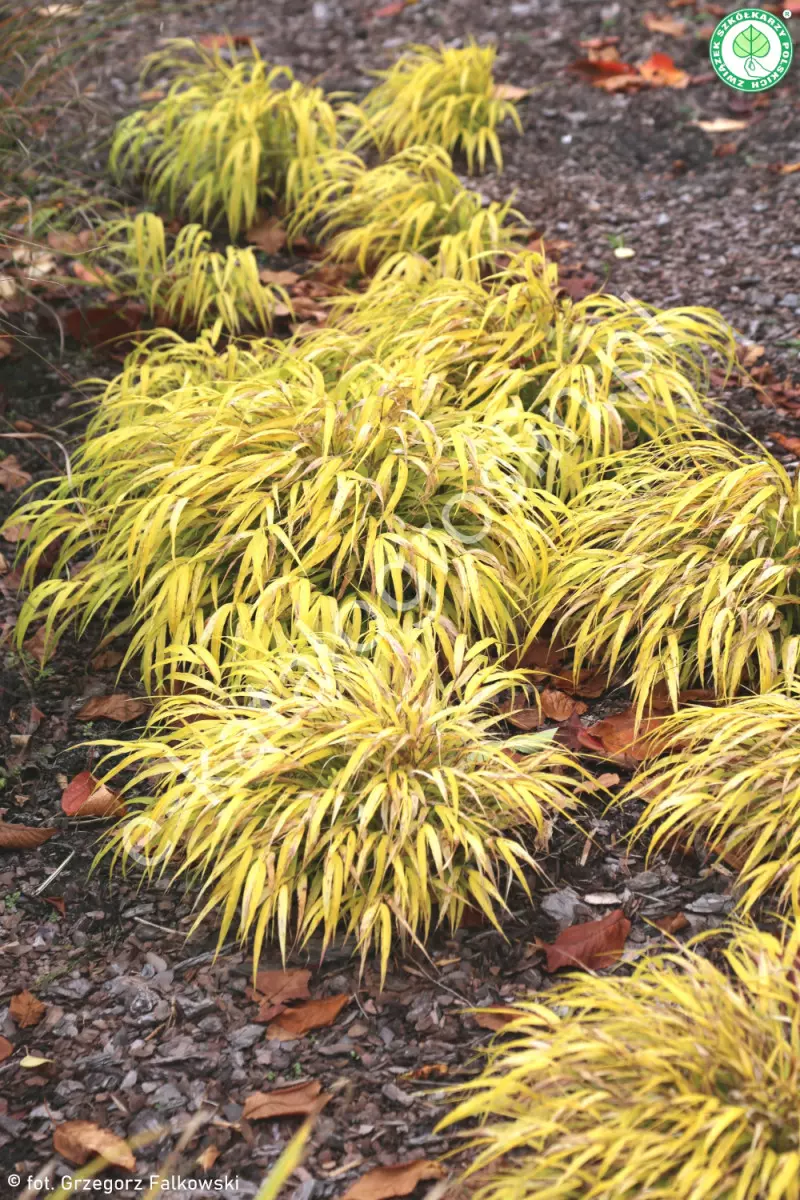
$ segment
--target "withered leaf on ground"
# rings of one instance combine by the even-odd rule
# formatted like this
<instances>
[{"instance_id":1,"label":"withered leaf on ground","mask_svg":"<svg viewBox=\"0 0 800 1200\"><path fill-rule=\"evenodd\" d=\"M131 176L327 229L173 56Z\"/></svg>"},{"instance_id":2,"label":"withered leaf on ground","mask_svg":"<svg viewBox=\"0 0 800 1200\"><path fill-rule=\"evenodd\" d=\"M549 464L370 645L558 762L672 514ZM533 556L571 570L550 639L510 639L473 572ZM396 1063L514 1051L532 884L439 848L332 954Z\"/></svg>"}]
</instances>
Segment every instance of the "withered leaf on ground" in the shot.
<instances>
[{"instance_id":1,"label":"withered leaf on ground","mask_svg":"<svg viewBox=\"0 0 800 1200\"><path fill-rule=\"evenodd\" d=\"M709 120L697 120L693 122L694 125L709 134L718 133L723 133L739 131L748 128L749 121L733 118L717 117Z\"/></svg>"},{"instance_id":2,"label":"withered leaf on ground","mask_svg":"<svg viewBox=\"0 0 800 1200\"><path fill-rule=\"evenodd\" d=\"M91 665L94 670L102 670L111 668L120 664L124 656L121 652L114 650L108 650L98 653L91 661Z\"/></svg>"},{"instance_id":3,"label":"withered leaf on ground","mask_svg":"<svg viewBox=\"0 0 800 1200\"><path fill-rule=\"evenodd\" d=\"M544 716L559 723L566 721L574 714L581 715L587 711L587 705L562 691L546 686L539 695L542 712Z\"/></svg>"},{"instance_id":4,"label":"withered leaf on ground","mask_svg":"<svg viewBox=\"0 0 800 1200\"><path fill-rule=\"evenodd\" d=\"M494 84L492 92L493 99L516 101L522 99L530 94L530 89L508 84Z\"/></svg>"},{"instance_id":5,"label":"withered leaf on ground","mask_svg":"<svg viewBox=\"0 0 800 1200\"><path fill-rule=\"evenodd\" d=\"M315 1080L287 1086L268 1092L255 1092L246 1097L242 1113L243 1119L254 1120L295 1116L309 1116L320 1112L331 1098L331 1094L321 1092L321 1083Z\"/></svg>"},{"instance_id":6,"label":"withered leaf on ground","mask_svg":"<svg viewBox=\"0 0 800 1200\"><path fill-rule=\"evenodd\" d=\"M117 305L99 306L92 306L85 309L76 308L61 314L61 319L68 334L77 341L93 346L98 346L127 336L138 330L149 314L145 305L129 301Z\"/></svg>"},{"instance_id":7,"label":"withered leaf on ground","mask_svg":"<svg viewBox=\"0 0 800 1200\"><path fill-rule=\"evenodd\" d=\"M255 979L255 986L252 990L252 999L259 1001L268 1001L276 1004L281 1003L286 1004L292 1001L309 998L309 982L312 972L306 969L290 968L285 970L266 970L258 972Z\"/></svg>"},{"instance_id":8,"label":"withered leaf on ground","mask_svg":"<svg viewBox=\"0 0 800 1200\"><path fill-rule=\"evenodd\" d=\"M291 270L271 270L264 268L259 273L259 278L262 283L278 285L286 287L298 282L301 278L299 274Z\"/></svg>"},{"instance_id":9,"label":"withered leaf on ground","mask_svg":"<svg viewBox=\"0 0 800 1200\"><path fill-rule=\"evenodd\" d=\"M42 666L45 658L45 649L46 627L42 624L23 644L23 649Z\"/></svg>"},{"instance_id":10,"label":"withered leaf on ground","mask_svg":"<svg viewBox=\"0 0 800 1200\"><path fill-rule=\"evenodd\" d=\"M32 528L30 524L25 523L23 524L10 524L2 527L2 536L4 540L11 544L16 544L28 537Z\"/></svg>"},{"instance_id":11,"label":"withered leaf on ground","mask_svg":"<svg viewBox=\"0 0 800 1200\"><path fill-rule=\"evenodd\" d=\"M6 491L14 490L25 486L31 482L32 476L26 471L22 469L16 456L12 454L0 460L0 486Z\"/></svg>"},{"instance_id":12,"label":"withered leaf on ground","mask_svg":"<svg viewBox=\"0 0 800 1200\"><path fill-rule=\"evenodd\" d=\"M246 240L268 254L275 254L285 245L287 237L286 231L277 218L270 215L246 232Z\"/></svg>"},{"instance_id":13,"label":"withered leaf on ground","mask_svg":"<svg viewBox=\"0 0 800 1200\"><path fill-rule=\"evenodd\" d=\"M443 1166L436 1162L424 1159L417 1159L409 1162L373 1168L354 1182L343 1196L341 1200L391 1200L395 1197L407 1196L424 1180L443 1178L445 1171Z\"/></svg>"},{"instance_id":14,"label":"withered leaf on ground","mask_svg":"<svg viewBox=\"0 0 800 1200\"><path fill-rule=\"evenodd\" d=\"M268 1035L275 1039L299 1037L313 1029L332 1025L345 1005L350 1001L350 995L342 994L322 999L310 1000L283 1013L268 1026Z\"/></svg>"},{"instance_id":15,"label":"withered leaf on ground","mask_svg":"<svg viewBox=\"0 0 800 1200\"><path fill-rule=\"evenodd\" d=\"M242 34L206 34L199 37L197 40L200 45L206 48L213 49L225 48L231 45L235 47L243 47L252 45L252 39L250 35Z\"/></svg>"},{"instance_id":16,"label":"withered leaf on ground","mask_svg":"<svg viewBox=\"0 0 800 1200\"><path fill-rule=\"evenodd\" d=\"M134 1155L130 1148L122 1138L90 1121L75 1120L66 1122L56 1126L53 1136L53 1148L66 1159L75 1165L82 1166L95 1156L100 1155L110 1163L129 1171L135 1170L136 1164Z\"/></svg>"},{"instance_id":17,"label":"withered leaf on ground","mask_svg":"<svg viewBox=\"0 0 800 1200\"><path fill-rule=\"evenodd\" d=\"M66 815L74 817L114 817L124 815L125 808L117 793L99 781L88 771L82 771L72 779L62 793L61 806Z\"/></svg>"},{"instance_id":18,"label":"withered leaf on ground","mask_svg":"<svg viewBox=\"0 0 800 1200\"><path fill-rule=\"evenodd\" d=\"M13 1054L15 1048L12 1042L3 1036L0 1036L0 1062L4 1061Z\"/></svg>"},{"instance_id":19,"label":"withered leaf on ground","mask_svg":"<svg viewBox=\"0 0 800 1200\"><path fill-rule=\"evenodd\" d=\"M690 923L688 919L683 912L674 913L666 915L654 921L654 925L661 931L667 934L674 934L688 927Z\"/></svg>"},{"instance_id":20,"label":"withered leaf on ground","mask_svg":"<svg viewBox=\"0 0 800 1200\"><path fill-rule=\"evenodd\" d=\"M560 932L552 944L543 943L540 947L546 951L546 970L551 973L563 967L580 967L590 970L597 970L610 966L618 959L624 948L631 926L622 909L617 909L600 919L568 927Z\"/></svg>"},{"instance_id":21,"label":"withered leaf on ground","mask_svg":"<svg viewBox=\"0 0 800 1200\"><path fill-rule=\"evenodd\" d=\"M507 698L498 704L497 709L512 726L523 731L531 731L539 728L542 723L542 714L538 706L530 706L524 697L514 698Z\"/></svg>"},{"instance_id":22,"label":"withered leaf on ground","mask_svg":"<svg viewBox=\"0 0 800 1200\"><path fill-rule=\"evenodd\" d=\"M46 1010L46 1005L38 1000L29 990L25 989L13 994L9 1006L9 1013L19 1028L28 1028L37 1025L44 1015Z\"/></svg>"},{"instance_id":23,"label":"withered leaf on ground","mask_svg":"<svg viewBox=\"0 0 800 1200\"><path fill-rule=\"evenodd\" d=\"M637 725L634 710L630 708L621 713L605 718L586 729L577 731L578 740L581 746L627 767L634 767L647 758L654 757L664 749L664 741L653 735L666 718L662 716L643 717Z\"/></svg>"},{"instance_id":24,"label":"withered leaf on ground","mask_svg":"<svg viewBox=\"0 0 800 1200\"><path fill-rule=\"evenodd\" d=\"M57 828L47 827L36 827L7 823L0 818L0 849L14 849L27 850L39 847L57 832Z\"/></svg>"},{"instance_id":25,"label":"withered leaf on ground","mask_svg":"<svg viewBox=\"0 0 800 1200\"><path fill-rule=\"evenodd\" d=\"M76 715L76 720L89 721L100 719L109 719L124 723L134 720L144 714L150 707L149 703L141 698L132 697L124 693L113 694L93 697L86 701Z\"/></svg>"},{"instance_id":26,"label":"withered leaf on ground","mask_svg":"<svg viewBox=\"0 0 800 1200\"><path fill-rule=\"evenodd\" d=\"M769 432L768 436L782 447L796 456L800 456L800 437L792 435L785 435L780 432Z\"/></svg>"},{"instance_id":27,"label":"withered leaf on ground","mask_svg":"<svg viewBox=\"0 0 800 1200\"><path fill-rule=\"evenodd\" d=\"M520 1015L519 1010L491 1008L473 1011L471 1015L480 1027L495 1032L503 1030L507 1025Z\"/></svg>"}]
</instances>

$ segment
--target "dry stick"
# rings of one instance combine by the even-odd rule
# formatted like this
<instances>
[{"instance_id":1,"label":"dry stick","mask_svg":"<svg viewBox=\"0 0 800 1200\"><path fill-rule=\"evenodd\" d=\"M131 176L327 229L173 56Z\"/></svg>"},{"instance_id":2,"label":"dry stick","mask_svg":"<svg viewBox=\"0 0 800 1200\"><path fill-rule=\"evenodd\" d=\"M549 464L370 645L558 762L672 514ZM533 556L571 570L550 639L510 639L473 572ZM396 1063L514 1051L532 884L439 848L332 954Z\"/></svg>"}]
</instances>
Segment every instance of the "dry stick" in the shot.
<instances>
[{"instance_id":1,"label":"dry stick","mask_svg":"<svg viewBox=\"0 0 800 1200\"><path fill-rule=\"evenodd\" d=\"M31 895L38 896L62 871L75 855L76 851L74 849L67 857L51 874Z\"/></svg>"}]
</instances>

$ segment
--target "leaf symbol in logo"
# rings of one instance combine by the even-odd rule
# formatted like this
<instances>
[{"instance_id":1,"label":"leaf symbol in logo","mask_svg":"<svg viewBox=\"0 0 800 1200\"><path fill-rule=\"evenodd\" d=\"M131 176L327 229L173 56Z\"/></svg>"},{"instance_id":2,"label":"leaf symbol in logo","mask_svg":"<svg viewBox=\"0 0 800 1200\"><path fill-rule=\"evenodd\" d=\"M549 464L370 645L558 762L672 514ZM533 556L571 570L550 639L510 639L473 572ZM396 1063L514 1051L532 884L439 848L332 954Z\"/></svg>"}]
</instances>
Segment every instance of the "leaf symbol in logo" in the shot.
<instances>
[{"instance_id":1,"label":"leaf symbol in logo","mask_svg":"<svg viewBox=\"0 0 800 1200\"><path fill-rule=\"evenodd\" d=\"M756 62L756 58L762 58L770 53L770 40L757 26L751 24L744 27L734 39L732 47L733 53L738 57L744 59L744 70L751 76L758 74L763 70Z\"/></svg>"}]
</instances>

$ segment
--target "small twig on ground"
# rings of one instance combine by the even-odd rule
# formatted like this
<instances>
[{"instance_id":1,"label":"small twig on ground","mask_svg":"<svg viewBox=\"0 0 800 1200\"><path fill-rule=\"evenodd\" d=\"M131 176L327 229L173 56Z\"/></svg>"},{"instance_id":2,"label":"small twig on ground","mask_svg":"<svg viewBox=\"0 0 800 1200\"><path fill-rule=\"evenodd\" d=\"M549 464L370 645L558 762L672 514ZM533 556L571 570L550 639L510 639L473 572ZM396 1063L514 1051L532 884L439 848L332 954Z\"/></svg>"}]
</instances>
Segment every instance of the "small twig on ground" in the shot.
<instances>
[{"instance_id":1,"label":"small twig on ground","mask_svg":"<svg viewBox=\"0 0 800 1200\"><path fill-rule=\"evenodd\" d=\"M63 870L75 855L76 851L73 849L65 859L31 895L38 896Z\"/></svg>"}]
</instances>

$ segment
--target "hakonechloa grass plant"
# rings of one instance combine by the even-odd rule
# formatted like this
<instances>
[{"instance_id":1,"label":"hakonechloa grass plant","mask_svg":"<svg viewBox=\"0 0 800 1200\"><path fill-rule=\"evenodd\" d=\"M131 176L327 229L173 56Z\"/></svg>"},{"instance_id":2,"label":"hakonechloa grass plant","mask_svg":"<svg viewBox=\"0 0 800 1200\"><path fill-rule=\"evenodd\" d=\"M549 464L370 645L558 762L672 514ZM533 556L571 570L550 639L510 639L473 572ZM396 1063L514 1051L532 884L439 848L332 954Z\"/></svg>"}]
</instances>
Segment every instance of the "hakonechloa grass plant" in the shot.
<instances>
[{"instance_id":1,"label":"hakonechloa grass plant","mask_svg":"<svg viewBox=\"0 0 800 1200\"><path fill-rule=\"evenodd\" d=\"M211 234L195 224L182 226L170 247L161 218L151 213L140 213L135 218L112 223L106 229L106 242L102 250L114 263L113 279L115 287L125 293L145 299L152 314L158 314L183 328L213 327L216 322L229 333L236 334L243 328L271 329L277 302L290 309L291 302L285 290L279 287L267 287L259 280L259 268L253 249L227 246L224 253L209 249Z\"/></svg>"},{"instance_id":2,"label":"hakonechloa grass plant","mask_svg":"<svg viewBox=\"0 0 800 1200\"><path fill-rule=\"evenodd\" d=\"M71 474L48 498L31 504L14 518L33 522L25 579L30 582L47 547L59 546L51 578L34 586L16 626L21 640L34 616L44 616L48 640L73 616L84 626L94 615L110 616L126 598L134 607L116 628L134 632L130 654L141 653L146 677L171 648L204 639L214 648L244 620L284 619L299 581L308 580L316 592L338 598L363 594L385 612L418 611L449 623L453 631L496 636L501 643L516 642L546 575L565 509L554 495L531 488L528 478L538 458L544 471L552 448L535 430L521 453L518 436L471 419L449 404L449 389L417 360L385 368L373 360L356 363L330 389L315 366L287 352L242 381L184 382L168 393L147 394L145 368L141 366L139 397L111 382Z\"/></svg>"},{"instance_id":3,"label":"hakonechloa grass plant","mask_svg":"<svg viewBox=\"0 0 800 1200\"><path fill-rule=\"evenodd\" d=\"M486 1071L460 1088L461 1101L443 1125L478 1118L481 1123L470 1143L476 1151L468 1173L482 1173L475 1200L639 1200L644 1197L689 1200L796 1200L800 1195L800 982L797 969L800 941L796 927L786 931L783 941L748 927L737 930L718 967L694 950L643 960L630 978L584 977L548 992L548 1004L521 1003L519 1019L504 1028L505 1038L490 1049Z\"/></svg>"},{"instance_id":4,"label":"hakonechloa grass plant","mask_svg":"<svg viewBox=\"0 0 800 1200\"><path fill-rule=\"evenodd\" d=\"M337 149L337 117L321 89L307 87L295 79L288 67L270 66L252 49L242 56L230 44L224 57L221 46L210 50L189 39L174 39L167 47L146 59L143 73L176 72L167 95L149 110L137 111L119 124L111 150L111 170L119 175L129 172L141 175L149 200L174 214L183 213L207 226L224 216L232 237L254 222L259 205L275 198L291 210L311 187L326 156Z\"/></svg>"},{"instance_id":5,"label":"hakonechloa grass plant","mask_svg":"<svg viewBox=\"0 0 800 1200\"><path fill-rule=\"evenodd\" d=\"M423 45L411 46L388 71L374 72L382 82L365 97L362 107L347 106L346 110L359 124L354 143L373 140L382 152L420 144L438 145L448 152L460 150L465 154L470 172L476 164L483 171L488 156L492 157L497 167L502 168L502 155L497 129L507 118L520 133L521 124L515 103L502 97L502 90L496 87L492 73L496 52L494 47L481 47L472 42L464 48L435 48Z\"/></svg>"},{"instance_id":6,"label":"hakonechloa grass plant","mask_svg":"<svg viewBox=\"0 0 800 1200\"><path fill-rule=\"evenodd\" d=\"M746 911L769 892L777 892L781 902L800 912L800 694L790 695L775 692L746 697L720 707L691 707L674 714L658 728L659 745L667 750L636 775L623 793L626 799L643 798L646 805L634 832L649 836L651 854L675 838L692 845L696 839L740 876L740 906Z\"/></svg>"},{"instance_id":7,"label":"hakonechloa grass plant","mask_svg":"<svg viewBox=\"0 0 800 1200\"><path fill-rule=\"evenodd\" d=\"M471 260L510 250L522 228L509 224L509 218L519 216L509 203L484 205L479 195L464 188L452 170L450 156L438 146L415 145L397 153L385 163L369 169L356 157L321 178L316 188L311 187L299 206L296 223L305 228L319 219L322 228L319 235L332 259L357 262L361 271L409 252L429 257L437 255L446 262L452 275Z\"/></svg>"},{"instance_id":8,"label":"hakonechloa grass plant","mask_svg":"<svg viewBox=\"0 0 800 1200\"><path fill-rule=\"evenodd\" d=\"M276 931L284 954L293 937L303 943L319 932L323 950L338 932L353 939L362 958L378 949L384 975L394 940L422 942L436 925L457 926L467 905L482 912L496 925L511 880L528 889L527 871L537 871L536 848L544 849L554 815L577 808L573 790L581 775L572 754L553 745L547 732L501 742L491 738L493 699L518 679L486 661L487 642L471 645L461 634L450 647L451 675L440 675L433 639L424 627L415 631L380 622L369 657L355 653L348 641L298 634L283 651L246 643L221 673L201 651L202 675L183 675L183 693L164 702L153 716L148 734L135 744L118 743L119 770L138 769L125 794L143 794L138 808L116 831L113 848L124 856L133 850L150 871L204 879L198 923L213 909L221 909L220 944L237 918L241 938L253 933L256 963L267 932ZM523 750L517 762L507 750Z\"/></svg>"},{"instance_id":9,"label":"hakonechloa grass plant","mask_svg":"<svg viewBox=\"0 0 800 1200\"><path fill-rule=\"evenodd\" d=\"M800 544L800 486L774 458L745 455L721 440L654 444L606 460L606 477L589 484L571 505L571 532L539 613L538 624L554 616L560 638L574 647L575 671L584 665L629 671L641 713L657 684L665 683L676 709L679 690L698 684L712 687L719 697L730 697L745 685L765 692L782 680L789 687L796 674L800 640Z\"/></svg>"}]
</instances>

